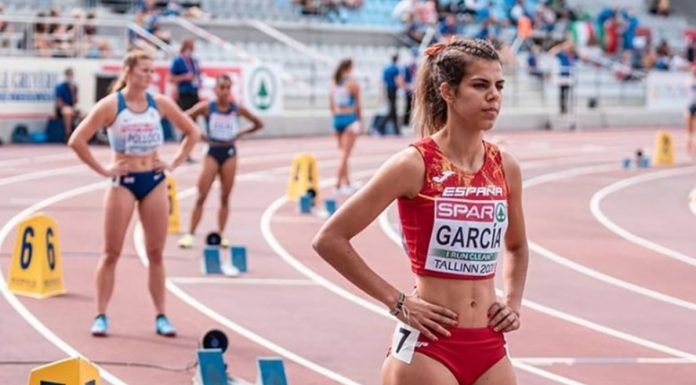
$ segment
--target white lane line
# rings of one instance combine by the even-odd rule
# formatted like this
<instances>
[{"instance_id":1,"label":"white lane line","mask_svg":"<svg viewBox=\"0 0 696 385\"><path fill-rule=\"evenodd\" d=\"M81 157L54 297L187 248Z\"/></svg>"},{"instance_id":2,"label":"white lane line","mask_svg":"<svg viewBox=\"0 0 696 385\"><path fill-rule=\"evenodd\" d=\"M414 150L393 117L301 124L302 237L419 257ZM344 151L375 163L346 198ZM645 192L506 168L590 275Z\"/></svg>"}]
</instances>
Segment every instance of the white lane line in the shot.
<instances>
[{"instance_id":1,"label":"white lane line","mask_svg":"<svg viewBox=\"0 0 696 385\"><path fill-rule=\"evenodd\" d=\"M691 212L695 215L696 215L696 188L695 188L690 192L689 197L689 208Z\"/></svg>"},{"instance_id":2,"label":"white lane line","mask_svg":"<svg viewBox=\"0 0 696 385\"><path fill-rule=\"evenodd\" d=\"M662 302L681 307L688 310L696 311L696 303L691 302L640 286L597 271L559 255L541 246L534 242L529 241L530 250L546 258L575 271L604 282L621 288Z\"/></svg>"},{"instance_id":3,"label":"white lane line","mask_svg":"<svg viewBox=\"0 0 696 385\"><path fill-rule=\"evenodd\" d=\"M680 358L667 358L645 357L520 357L515 360L532 365L544 366L561 364L564 365L579 365L586 364L597 365L636 364L661 365L678 365L685 364L692 365L696 362Z\"/></svg>"},{"instance_id":4,"label":"white lane line","mask_svg":"<svg viewBox=\"0 0 696 385\"><path fill-rule=\"evenodd\" d=\"M66 159L77 159L76 155L72 151L59 154L55 154L45 155L30 157L16 158L3 160L0 160L0 167L21 166L25 166L28 164L34 164Z\"/></svg>"},{"instance_id":5,"label":"white lane line","mask_svg":"<svg viewBox=\"0 0 696 385\"><path fill-rule=\"evenodd\" d=\"M593 215L602 225L617 235L626 240L663 255L685 263L696 267L696 258L658 244L647 239L636 235L619 226L605 215L600 208L601 202L603 199L611 194L631 186L663 178L683 175L696 172L696 167L688 167L638 175L630 178L617 181L601 189L594 194L590 202L590 208Z\"/></svg>"},{"instance_id":6,"label":"white lane line","mask_svg":"<svg viewBox=\"0 0 696 385\"><path fill-rule=\"evenodd\" d=\"M74 348L59 337L30 312L16 296L7 289L7 285L3 275L0 272L0 291L8 302L21 317L38 332L45 338L69 356L83 356ZM41 209L66 199L93 191L105 188L108 184L104 182L96 183L73 189L64 192L45 199L31 206L12 217L0 230L0 248L12 229L18 225L23 219ZM103 379L115 385L126 385L126 383L105 369L99 368L100 374Z\"/></svg>"},{"instance_id":7,"label":"white lane line","mask_svg":"<svg viewBox=\"0 0 696 385\"><path fill-rule=\"evenodd\" d=\"M271 227L271 223L275 212L288 201L284 196L276 200L265 210L261 220L261 231L266 241L269 245L283 260L302 274L326 289L343 298L379 315L392 320L396 320L383 307L356 295L342 288L314 271L303 264L286 250L282 246L273 233ZM584 384L540 369L524 363L518 363L513 360L513 364L520 369L547 379L552 380L565 385L586 385ZM335 178L319 181L320 188L324 188L335 183ZM374 175L375 170L367 170L352 174L356 179L363 175ZM380 223L387 210L380 215ZM397 244L401 244L397 236Z\"/></svg>"},{"instance_id":8,"label":"white lane line","mask_svg":"<svg viewBox=\"0 0 696 385\"><path fill-rule=\"evenodd\" d=\"M593 322L571 314L563 312L558 310L524 298L522 305L540 312L595 331L645 347L687 360L696 362L696 355L645 339ZM398 245L401 245L401 238L389 223L388 219L381 219L387 216L382 212L379 223L386 236ZM497 295L501 296L505 293L496 288Z\"/></svg>"},{"instance_id":9,"label":"white lane line","mask_svg":"<svg viewBox=\"0 0 696 385\"><path fill-rule=\"evenodd\" d=\"M287 349L269 340L222 315L187 293L176 284L171 279L167 278L166 283L166 288L172 293L186 303L208 317L231 330L255 343L315 372L339 383L347 385L360 385L360 384L328 369L321 366L316 363L298 355ZM141 223L138 221L135 227L134 234L134 242L137 253L141 262L147 267L148 263L144 242L144 234Z\"/></svg>"},{"instance_id":10,"label":"white lane line","mask_svg":"<svg viewBox=\"0 0 696 385\"><path fill-rule=\"evenodd\" d=\"M283 286L316 286L316 283L307 279L290 279L268 278L247 278L231 277L227 278L205 277L171 277L170 279L173 283L184 284L204 284L227 285L260 285Z\"/></svg>"},{"instance_id":11,"label":"white lane line","mask_svg":"<svg viewBox=\"0 0 696 385\"><path fill-rule=\"evenodd\" d=\"M72 166L54 169L44 170L2 178L0 180L0 186L4 186L12 184L17 183L39 179L50 176L70 174L88 170L87 166L79 165L77 166Z\"/></svg>"},{"instance_id":12,"label":"white lane line","mask_svg":"<svg viewBox=\"0 0 696 385\"><path fill-rule=\"evenodd\" d=\"M691 302L640 286L600 272L566 258L549 250L534 242L530 238L529 243L530 251L538 254L566 267L593 278L635 293L663 302L690 310L696 310L696 303ZM523 183L523 188L527 189L534 186L567 178L603 172L612 171L617 168L613 165L605 166L578 167L562 171L545 174L527 179Z\"/></svg>"}]
</instances>

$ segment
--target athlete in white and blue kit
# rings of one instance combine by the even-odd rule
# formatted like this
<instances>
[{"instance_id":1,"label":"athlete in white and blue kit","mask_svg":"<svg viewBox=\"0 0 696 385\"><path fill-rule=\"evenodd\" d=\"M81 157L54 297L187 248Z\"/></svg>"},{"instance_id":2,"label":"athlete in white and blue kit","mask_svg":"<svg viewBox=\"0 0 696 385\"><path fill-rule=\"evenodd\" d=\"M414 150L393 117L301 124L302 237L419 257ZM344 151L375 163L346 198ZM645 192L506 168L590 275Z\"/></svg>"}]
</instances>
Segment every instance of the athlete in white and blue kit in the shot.
<instances>
[{"instance_id":1,"label":"athlete in white and blue kit","mask_svg":"<svg viewBox=\"0 0 696 385\"><path fill-rule=\"evenodd\" d=\"M112 93L100 100L78 127L70 139L69 145L84 163L101 175L111 178L113 182L105 194L104 249L96 271L97 313L91 331L93 336L106 336L108 332L107 306L113 291L115 279L115 270L133 211L136 205L143 228L149 267L148 284L157 314L154 328L158 334L171 337L177 333L165 314L165 273L163 261L163 251L167 233L168 209L164 171L172 171L184 161L195 145L200 136L193 121L179 109L173 101L162 95L152 95L146 91L151 84L154 70L152 58L140 51L133 51L124 58L122 74L112 88ZM164 135L160 121L163 117L168 119L187 136L170 164L161 160L157 150L163 143ZM106 127L112 152L112 163L106 168L95 159L88 146L89 139L102 127Z\"/></svg>"},{"instance_id":2,"label":"athlete in white and blue kit","mask_svg":"<svg viewBox=\"0 0 696 385\"><path fill-rule=\"evenodd\" d=\"M229 212L229 198L234 182L236 172L237 158L236 140L242 136L258 130L264 126L261 120L233 100L231 92L232 82L229 76L224 74L217 77L215 90L216 100L199 102L188 111L189 116L195 120L200 116L205 116L207 121L204 138L208 143L208 149L197 185L197 196L194 208L191 215L189 232L180 239L178 243L181 248L189 248L193 246L195 240L194 235L202 216L204 204L215 178L219 176L221 185L220 206L218 213L218 232L222 236L224 232ZM239 116L251 122L251 126L240 130ZM223 237L221 245L226 248L230 243Z\"/></svg>"}]
</instances>

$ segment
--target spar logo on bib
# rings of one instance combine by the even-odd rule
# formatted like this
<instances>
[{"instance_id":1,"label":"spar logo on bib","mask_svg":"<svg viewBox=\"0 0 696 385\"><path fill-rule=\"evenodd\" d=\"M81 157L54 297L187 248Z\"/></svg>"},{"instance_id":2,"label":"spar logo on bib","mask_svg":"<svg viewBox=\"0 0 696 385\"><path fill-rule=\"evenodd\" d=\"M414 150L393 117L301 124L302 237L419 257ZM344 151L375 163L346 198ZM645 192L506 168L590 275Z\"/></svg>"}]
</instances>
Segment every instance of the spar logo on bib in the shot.
<instances>
[{"instance_id":1,"label":"spar logo on bib","mask_svg":"<svg viewBox=\"0 0 696 385\"><path fill-rule=\"evenodd\" d=\"M437 198L435 202L434 221L425 268L428 270L465 276L475 276L482 277L494 274L497 262L497 258L507 226L507 202L503 200L471 200L451 198Z\"/></svg>"}]
</instances>

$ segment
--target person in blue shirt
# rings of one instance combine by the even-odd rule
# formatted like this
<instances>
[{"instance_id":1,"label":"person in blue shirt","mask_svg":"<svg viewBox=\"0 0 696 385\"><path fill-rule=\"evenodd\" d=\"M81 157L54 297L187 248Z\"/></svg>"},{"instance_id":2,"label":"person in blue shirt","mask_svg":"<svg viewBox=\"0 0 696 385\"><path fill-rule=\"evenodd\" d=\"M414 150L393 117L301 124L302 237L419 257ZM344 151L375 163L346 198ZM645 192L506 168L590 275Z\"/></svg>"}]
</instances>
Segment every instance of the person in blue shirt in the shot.
<instances>
[{"instance_id":1,"label":"person in blue shirt","mask_svg":"<svg viewBox=\"0 0 696 385\"><path fill-rule=\"evenodd\" d=\"M549 50L549 55L556 58L559 64L557 82L559 86L559 97L560 113L565 115L568 111L568 104L570 96L573 79L572 77L576 61L580 58L572 41L569 40L554 47Z\"/></svg>"},{"instance_id":2,"label":"person in blue shirt","mask_svg":"<svg viewBox=\"0 0 696 385\"><path fill-rule=\"evenodd\" d=\"M65 139L67 141L76 125L83 116L82 112L77 108L78 96L78 89L76 84L74 81L74 74L72 68L67 68L64 72L65 80L57 85L55 88L55 114L57 118L62 120L65 133Z\"/></svg>"},{"instance_id":3,"label":"person in blue shirt","mask_svg":"<svg viewBox=\"0 0 696 385\"><path fill-rule=\"evenodd\" d=\"M385 135L386 131L386 125L388 122L392 122L394 126L394 131L395 135L400 135L400 128L398 124L396 105L397 92L402 86L403 80L401 75L401 71L398 66L398 55L393 55L391 63L384 68L382 78L388 102L388 114L376 127L377 132L381 135Z\"/></svg>"},{"instance_id":4,"label":"person in blue shirt","mask_svg":"<svg viewBox=\"0 0 696 385\"><path fill-rule=\"evenodd\" d=\"M409 126L411 119L412 107L412 103L415 86L415 79L417 68L417 66L415 58L412 58L409 63L403 66L403 84L405 101L405 105L404 120L403 124L406 128ZM417 49L414 54L417 55Z\"/></svg>"},{"instance_id":5,"label":"person in blue shirt","mask_svg":"<svg viewBox=\"0 0 696 385\"><path fill-rule=\"evenodd\" d=\"M198 91L201 84L201 69L198 60L193 57L193 53L195 46L195 41L191 38L187 38L182 41L180 49L180 53L173 61L170 68L170 81L176 85L176 95L175 100L180 109L184 111L188 110L197 104L200 101ZM188 157L186 161L193 162L192 158Z\"/></svg>"},{"instance_id":6,"label":"person in blue shirt","mask_svg":"<svg viewBox=\"0 0 696 385\"><path fill-rule=\"evenodd\" d=\"M198 93L201 82L201 71L199 61L193 57L193 53L195 46L194 39L188 38L182 41L180 49L180 53L173 61L170 68L170 81L176 85L177 91L176 101L179 107L183 110L188 110L199 102L199 97Z\"/></svg>"}]
</instances>

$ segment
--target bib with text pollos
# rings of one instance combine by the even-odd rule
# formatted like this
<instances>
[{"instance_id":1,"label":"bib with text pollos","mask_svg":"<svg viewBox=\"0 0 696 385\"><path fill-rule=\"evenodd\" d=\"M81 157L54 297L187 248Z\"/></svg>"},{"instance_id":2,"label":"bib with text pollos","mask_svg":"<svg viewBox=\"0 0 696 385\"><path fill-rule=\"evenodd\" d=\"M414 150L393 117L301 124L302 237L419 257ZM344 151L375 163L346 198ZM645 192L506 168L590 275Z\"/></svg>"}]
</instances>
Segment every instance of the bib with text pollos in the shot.
<instances>
[{"instance_id":1,"label":"bib with text pollos","mask_svg":"<svg viewBox=\"0 0 696 385\"><path fill-rule=\"evenodd\" d=\"M125 134L125 153L129 155L144 155L148 154L158 147L163 144L164 141L162 129L160 125L149 122L134 122L130 123L126 123L121 127Z\"/></svg>"},{"instance_id":2,"label":"bib with text pollos","mask_svg":"<svg viewBox=\"0 0 696 385\"><path fill-rule=\"evenodd\" d=\"M497 258L501 248L502 239L508 224L507 217L507 200L474 200L449 197L436 197L434 204L434 220L425 265L426 270L459 275L482 277L492 276L496 272Z\"/></svg>"}]
</instances>

